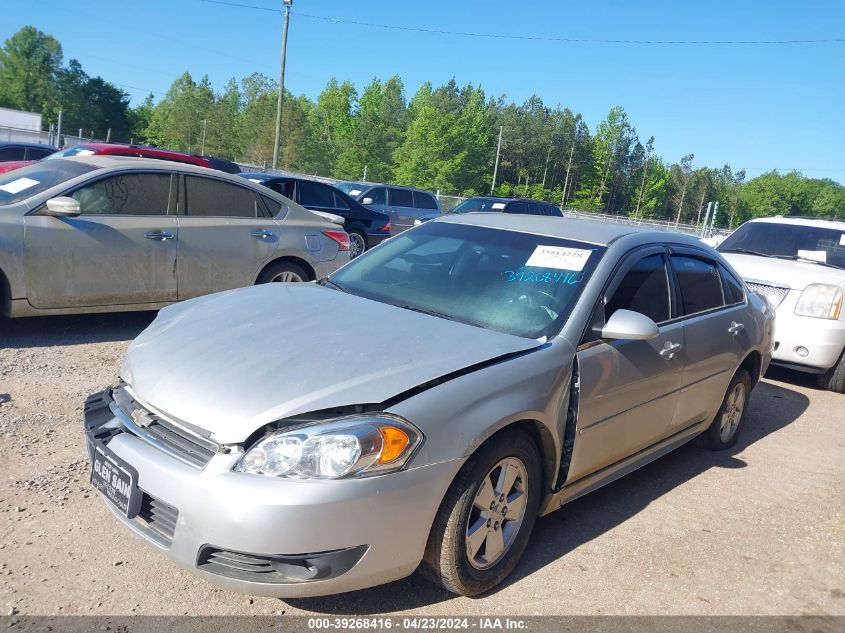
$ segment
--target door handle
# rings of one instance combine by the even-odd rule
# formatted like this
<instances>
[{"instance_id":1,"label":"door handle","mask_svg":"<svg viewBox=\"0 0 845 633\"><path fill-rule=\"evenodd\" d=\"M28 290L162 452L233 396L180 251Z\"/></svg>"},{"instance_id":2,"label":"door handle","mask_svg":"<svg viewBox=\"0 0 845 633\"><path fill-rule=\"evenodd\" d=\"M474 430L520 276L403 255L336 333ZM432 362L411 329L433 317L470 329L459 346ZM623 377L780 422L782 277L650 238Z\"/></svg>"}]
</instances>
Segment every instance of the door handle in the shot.
<instances>
[{"instance_id":1,"label":"door handle","mask_svg":"<svg viewBox=\"0 0 845 633\"><path fill-rule=\"evenodd\" d=\"M251 236L261 239L269 239L275 237L275 235L272 231L268 230L257 230L249 232Z\"/></svg>"},{"instance_id":2,"label":"door handle","mask_svg":"<svg viewBox=\"0 0 845 633\"><path fill-rule=\"evenodd\" d=\"M730 327L728 328L728 332L735 336L739 334L745 327L743 323L739 323L732 320Z\"/></svg>"},{"instance_id":3,"label":"door handle","mask_svg":"<svg viewBox=\"0 0 845 633\"><path fill-rule=\"evenodd\" d=\"M145 238L161 241L169 240L175 238L175 234L169 231L151 231L144 234Z\"/></svg>"},{"instance_id":4,"label":"door handle","mask_svg":"<svg viewBox=\"0 0 845 633\"><path fill-rule=\"evenodd\" d=\"M675 344L668 340L660 352L660 356L667 360L671 360L677 352L681 350L683 346L680 344Z\"/></svg>"}]
</instances>

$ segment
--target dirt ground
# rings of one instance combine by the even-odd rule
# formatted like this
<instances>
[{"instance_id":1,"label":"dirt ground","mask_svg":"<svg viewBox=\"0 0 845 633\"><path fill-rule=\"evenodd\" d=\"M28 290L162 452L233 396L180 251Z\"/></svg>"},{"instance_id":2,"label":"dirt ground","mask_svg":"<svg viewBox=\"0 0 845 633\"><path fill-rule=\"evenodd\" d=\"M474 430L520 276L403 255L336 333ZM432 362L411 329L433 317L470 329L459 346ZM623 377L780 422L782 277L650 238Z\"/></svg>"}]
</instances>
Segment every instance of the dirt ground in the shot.
<instances>
[{"instance_id":1,"label":"dirt ground","mask_svg":"<svg viewBox=\"0 0 845 633\"><path fill-rule=\"evenodd\" d=\"M116 522L90 485L80 414L85 396L111 383L128 342L153 319L150 313L0 320L0 607L23 614L341 614L414 613L430 615L641 614L780 614L845 615L845 396L818 391L810 378L780 370L772 371L756 392L738 446L726 453L711 453L689 445L539 521L522 564L501 588L479 599L456 598L435 588L416 575L390 585L333 597L284 601L244 596L221 590L177 568Z\"/></svg>"}]
</instances>

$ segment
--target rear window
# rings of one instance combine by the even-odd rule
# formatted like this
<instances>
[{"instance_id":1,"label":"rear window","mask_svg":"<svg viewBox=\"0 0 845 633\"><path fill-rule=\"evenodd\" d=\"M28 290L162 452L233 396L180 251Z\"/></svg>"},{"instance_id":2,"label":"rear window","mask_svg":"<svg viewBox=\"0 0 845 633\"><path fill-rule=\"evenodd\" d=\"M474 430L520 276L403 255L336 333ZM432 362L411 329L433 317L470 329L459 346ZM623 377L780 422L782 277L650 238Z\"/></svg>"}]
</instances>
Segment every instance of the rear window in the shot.
<instances>
[{"instance_id":1,"label":"rear window","mask_svg":"<svg viewBox=\"0 0 845 633\"><path fill-rule=\"evenodd\" d=\"M230 183L207 178L188 176L185 180L187 202L186 209L186 215L190 216L211 217L232 217L249 218L264 217L264 211L259 195L251 190Z\"/></svg>"},{"instance_id":2,"label":"rear window","mask_svg":"<svg viewBox=\"0 0 845 633\"><path fill-rule=\"evenodd\" d=\"M391 206L402 207L414 207L413 198L413 194L411 190L389 188L389 203Z\"/></svg>"},{"instance_id":3,"label":"rear window","mask_svg":"<svg viewBox=\"0 0 845 633\"><path fill-rule=\"evenodd\" d=\"M55 152L46 157L45 160L64 158L76 156L88 156L96 154L96 150L84 145L80 145L68 148Z\"/></svg>"},{"instance_id":4,"label":"rear window","mask_svg":"<svg viewBox=\"0 0 845 633\"><path fill-rule=\"evenodd\" d=\"M47 163L40 162L0 175L0 206L9 205L22 201L86 173L97 170L96 166L74 161L60 160Z\"/></svg>"}]
</instances>

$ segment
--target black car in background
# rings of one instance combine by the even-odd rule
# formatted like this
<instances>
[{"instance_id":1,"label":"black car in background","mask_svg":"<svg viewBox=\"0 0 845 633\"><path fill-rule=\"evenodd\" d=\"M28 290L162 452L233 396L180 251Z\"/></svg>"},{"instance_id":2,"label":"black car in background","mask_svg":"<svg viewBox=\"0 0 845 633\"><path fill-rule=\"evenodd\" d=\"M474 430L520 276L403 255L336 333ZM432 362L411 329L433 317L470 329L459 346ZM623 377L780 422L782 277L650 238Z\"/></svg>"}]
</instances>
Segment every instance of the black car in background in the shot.
<instances>
[{"instance_id":1,"label":"black car in background","mask_svg":"<svg viewBox=\"0 0 845 633\"><path fill-rule=\"evenodd\" d=\"M0 142L0 162L14 161L39 160L55 152L56 148L50 145L24 142Z\"/></svg>"},{"instance_id":2,"label":"black car in background","mask_svg":"<svg viewBox=\"0 0 845 633\"><path fill-rule=\"evenodd\" d=\"M495 212L559 217L563 217L563 213L558 207L546 202L520 198L478 197L471 197L444 214L455 214L475 212ZM440 214L428 214L419 218L417 224L436 218Z\"/></svg>"},{"instance_id":3,"label":"black car in background","mask_svg":"<svg viewBox=\"0 0 845 633\"><path fill-rule=\"evenodd\" d=\"M292 176L281 176L263 173L243 173L239 175L268 187L308 209L337 215L344 219L344 228L350 237L350 258L354 258L373 246L390 237L390 219L388 215L365 207L345 193L334 187L318 181Z\"/></svg>"}]
</instances>

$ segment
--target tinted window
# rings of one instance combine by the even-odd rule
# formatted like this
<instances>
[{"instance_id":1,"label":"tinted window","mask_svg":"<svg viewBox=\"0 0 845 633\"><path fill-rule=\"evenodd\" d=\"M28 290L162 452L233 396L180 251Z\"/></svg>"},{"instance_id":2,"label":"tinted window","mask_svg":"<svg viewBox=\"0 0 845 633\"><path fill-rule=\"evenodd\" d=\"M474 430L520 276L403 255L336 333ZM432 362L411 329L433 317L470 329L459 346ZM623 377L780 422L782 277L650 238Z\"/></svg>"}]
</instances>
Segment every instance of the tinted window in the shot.
<instances>
[{"instance_id":1,"label":"tinted window","mask_svg":"<svg viewBox=\"0 0 845 633\"><path fill-rule=\"evenodd\" d=\"M423 209L430 209L437 210L438 208L435 198L432 195L425 192L415 191L413 194L415 203L415 207Z\"/></svg>"},{"instance_id":2,"label":"tinted window","mask_svg":"<svg viewBox=\"0 0 845 633\"><path fill-rule=\"evenodd\" d=\"M485 198L470 198L461 203L452 210L452 213L486 212L495 211L501 211L505 208L506 203L500 200Z\"/></svg>"},{"instance_id":3,"label":"tinted window","mask_svg":"<svg viewBox=\"0 0 845 633\"><path fill-rule=\"evenodd\" d=\"M79 201L81 213L85 215L167 215L171 178L169 174L121 174L100 180L75 190L70 196Z\"/></svg>"},{"instance_id":4,"label":"tinted window","mask_svg":"<svg viewBox=\"0 0 845 633\"><path fill-rule=\"evenodd\" d=\"M667 274L663 257L658 254L641 258L627 273L605 306L605 318L609 319L616 310L623 309L638 312L647 316L657 323L661 323L670 319L670 293Z\"/></svg>"},{"instance_id":5,"label":"tinted window","mask_svg":"<svg viewBox=\"0 0 845 633\"><path fill-rule=\"evenodd\" d=\"M23 160L25 153L24 149L19 147L10 146L0 148L0 161L12 161Z\"/></svg>"},{"instance_id":6,"label":"tinted window","mask_svg":"<svg viewBox=\"0 0 845 633\"><path fill-rule=\"evenodd\" d=\"M539 205L536 203L531 202L527 204L528 214L535 215L542 215Z\"/></svg>"},{"instance_id":7,"label":"tinted window","mask_svg":"<svg viewBox=\"0 0 845 633\"><path fill-rule=\"evenodd\" d=\"M334 208L335 204L333 191L328 186L311 181L299 180L299 202L302 206L309 207L315 207Z\"/></svg>"},{"instance_id":8,"label":"tinted window","mask_svg":"<svg viewBox=\"0 0 845 633\"><path fill-rule=\"evenodd\" d=\"M49 149L29 148L27 151L27 159L32 160L39 160L53 153L53 150Z\"/></svg>"},{"instance_id":9,"label":"tinted window","mask_svg":"<svg viewBox=\"0 0 845 633\"><path fill-rule=\"evenodd\" d=\"M380 187L379 188L375 188L368 192L364 194L363 198L370 198L373 200L368 204L377 205L387 205L387 192L386 188Z\"/></svg>"},{"instance_id":10,"label":"tinted window","mask_svg":"<svg viewBox=\"0 0 845 633\"><path fill-rule=\"evenodd\" d=\"M716 265L712 262L692 257L675 255L671 258L672 266L679 283L683 310L683 314L693 314L719 307L723 304L721 284L718 271Z\"/></svg>"},{"instance_id":11,"label":"tinted window","mask_svg":"<svg viewBox=\"0 0 845 633\"><path fill-rule=\"evenodd\" d=\"M342 210L349 210L349 205L343 195L337 192L334 192L335 208Z\"/></svg>"},{"instance_id":12,"label":"tinted window","mask_svg":"<svg viewBox=\"0 0 845 633\"><path fill-rule=\"evenodd\" d=\"M720 265L719 268L722 280L722 286L725 296L725 303L729 305L744 302L744 292L743 287L740 281L724 267Z\"/></svg>"},{"instance_id":13,"label":"tinted window","mask_svg":"<svg viewBox=\"0 0 845 633\"><path fill-rule=\"evenodd\" d=\"M523 214L527 213L527 205L523 202L514 202L509 204L505 207L504 212L507 213Z\"/></svg>"},{"instance_id":14,"label":"tinted window","mask_svg":"<svg viewBox=\"0 0 845 633\"><path fill-rule=\"evenodd\" d=\"M396 189L392 188L389 189L390 203L391 206L404 207L414 207L412 191L403 189Z\"/></svg>"},{"instance_id":15,"label":"tinted window","mask_svg":"<svg viewBox=\"0 0 845 633\"><path fill-rule=\"evenodd\" d=\"M261 196L265 206L270 213L271 216L274 217L278 215L282 210L283 206L280 202L266 196Z\"/></svg>"},{"instance_id":16,"label":"tinted window","mask_svg":"<svg viewBox=\"0 0 845 633\"><path fill-rule=\"evenodd\" d=\"M273 190L292 200L294 197L294 181L278 181L280 182L275 182L268 186Z\"/></svg>"},{"instance_id":17,"label":"tinted window","mask_svg":"<svg viewBox=\"0 0 845 633\"><path fill-rule=\"evenodd\" d=\"M546 207L547 215L555 217L564 217L561 211L559 208L549 204L544 207Z\"/></svg>"},{"instance_id":18,"label":"tinted window","mask_svg":"<svg viewBox=\"0 0 845 633\"><path fill-rule=\"evenodd\" d=\"M204 217L231 217L254 218L264 216L258 194L247 189L233 184L209 178L186 176L186 215Z\"/></svg>"}]
</instances>

